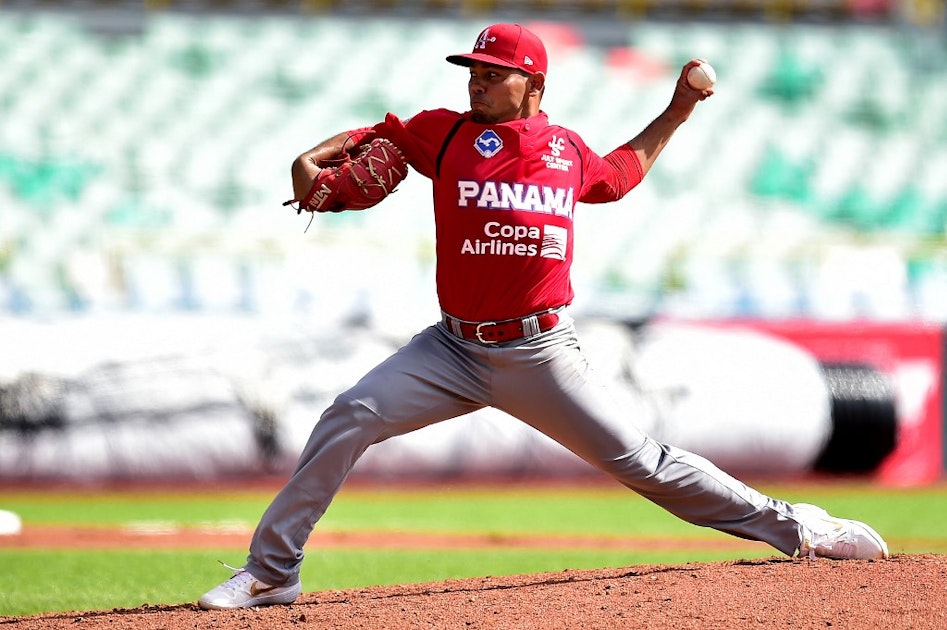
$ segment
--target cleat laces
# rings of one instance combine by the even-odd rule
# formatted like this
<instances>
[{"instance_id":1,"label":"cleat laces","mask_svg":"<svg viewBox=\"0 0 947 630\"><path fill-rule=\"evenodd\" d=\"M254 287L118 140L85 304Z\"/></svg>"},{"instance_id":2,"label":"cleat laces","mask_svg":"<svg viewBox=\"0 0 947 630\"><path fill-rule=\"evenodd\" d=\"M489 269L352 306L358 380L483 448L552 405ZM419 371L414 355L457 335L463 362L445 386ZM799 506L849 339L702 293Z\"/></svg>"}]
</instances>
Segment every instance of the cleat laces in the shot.
<instances>
[{"instance_id":1,"label":"cleat laces","mask_svg":"<svg viewBox=\"0 0 947 630\"><path fill-rule=\"evenodd\" d=\"M230 590L235 593L239 591L246 591L248 583L256 579L244 568L233 567L221 561L217 561L232 572L232 577L222 584L220 588L225 588Z\"/></svg>"}]
</instances>

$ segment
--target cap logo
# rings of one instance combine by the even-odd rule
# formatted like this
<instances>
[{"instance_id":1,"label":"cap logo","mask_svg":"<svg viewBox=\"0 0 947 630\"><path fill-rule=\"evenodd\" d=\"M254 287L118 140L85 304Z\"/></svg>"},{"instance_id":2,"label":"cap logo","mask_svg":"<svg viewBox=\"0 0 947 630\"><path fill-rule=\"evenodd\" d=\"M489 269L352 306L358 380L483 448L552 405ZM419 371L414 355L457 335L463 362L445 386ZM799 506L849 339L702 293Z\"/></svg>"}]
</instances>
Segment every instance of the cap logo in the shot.
<instances>
[{"instance_id":1,"label":"cap logo","mask_svg":"<svg viewBox=\"0 0 947 630\"><path fill-rule=\"evenodd\" d=\"M475 48L480 49L486 49L488 42L495 42L497 37L489 37L489 28L483 31L477 41Z\"/></svg>"},{"instance_id":2,"label":"cap logo","mask_svg":"<svg viewBox=\"0 0 947 630\"><path fill-rule=\"evenodd\" d=\"M484 27L477 36L471 52L451 55L446 58L449 63L470 68L475 63L520 70L528 74L547 71L547 55L545 47L537 35L519 24L509 24L503 23Z\"/></svg>"}]
</instances>

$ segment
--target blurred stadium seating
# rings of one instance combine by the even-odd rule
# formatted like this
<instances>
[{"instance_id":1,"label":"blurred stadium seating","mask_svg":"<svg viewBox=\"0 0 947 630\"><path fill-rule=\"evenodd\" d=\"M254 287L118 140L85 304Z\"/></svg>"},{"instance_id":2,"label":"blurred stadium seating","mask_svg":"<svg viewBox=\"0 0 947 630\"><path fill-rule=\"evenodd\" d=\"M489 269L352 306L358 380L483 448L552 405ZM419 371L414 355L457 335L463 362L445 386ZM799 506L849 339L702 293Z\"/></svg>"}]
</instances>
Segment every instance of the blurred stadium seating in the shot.
<instances>
[{"instance_id":1,"label":"blurred stadium seating","mask_svg":"<svg viewBox=\"0 0 947 630\"><path fill-rule=\"evenodd\" d=\"M587 2L201 2L191 1L0 3L0 315L124 310L289 313L335 322L403 304L408 328L436 317L432 286L433 243L425 181L416 175L378 209L315 219L312 225L279 205L290 196L288 170L293 157L333 132L375 122L389 110L404 116L431 107L465 108L464 76L442 58L465 48L496 8L523 10L549 43L552 68L544 107L554 120L579 130L590 145L604 153L645 126L666 104L680 64L693 56L710 59L719 72L718 94L698 108L645 183L620 203L578 210L577 310L630 320L660 314L683 316L947 321L947 66L942 9L927 2ZM727 20L740 7L762 13L798 11L797 19ZM672 9L690 19L657 19ZM714 19L693 20L698 5ZM590 19L557 19L570 11Z\"/></svg>"}]
</instances>

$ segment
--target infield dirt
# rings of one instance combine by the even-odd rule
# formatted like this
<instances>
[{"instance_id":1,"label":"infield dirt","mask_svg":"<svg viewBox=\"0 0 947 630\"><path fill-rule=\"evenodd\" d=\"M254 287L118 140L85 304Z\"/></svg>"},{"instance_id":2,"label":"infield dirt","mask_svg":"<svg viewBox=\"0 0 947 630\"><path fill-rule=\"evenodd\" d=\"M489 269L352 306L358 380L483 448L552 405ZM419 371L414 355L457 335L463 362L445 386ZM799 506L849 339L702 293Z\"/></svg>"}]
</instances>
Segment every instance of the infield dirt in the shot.
<instances>
[{"instance_id":1,"label":"infield dirt","mask_svg":"<svg viewBox=\"0 0 947 630\"><path fill-rule=\"evenodd\" d=\"M0 617L0 628L33 629L153 629L178 630L199 628L238 629L339 628L397 630L424 628L470 628L514 630L647 628L651 630L769 628L817 629L871 629L878 628L947 629L947 555L896 555L884 561L841 561L776 558L708 563L637 566L618 569L571 571L518 576L473 578L432 583L304 593L294 605L232 611L201 611L194 605L145 605L134 609L46 614L28 617Z\"/></svg>"}]
</instances>

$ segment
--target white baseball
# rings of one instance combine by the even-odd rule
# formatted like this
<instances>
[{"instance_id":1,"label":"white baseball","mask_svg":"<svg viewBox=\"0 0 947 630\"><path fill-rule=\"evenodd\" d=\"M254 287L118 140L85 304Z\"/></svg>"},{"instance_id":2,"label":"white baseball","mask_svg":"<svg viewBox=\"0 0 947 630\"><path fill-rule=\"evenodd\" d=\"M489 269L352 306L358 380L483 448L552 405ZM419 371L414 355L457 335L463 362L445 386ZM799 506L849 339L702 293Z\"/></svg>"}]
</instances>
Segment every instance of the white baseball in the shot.
<instances>
[{"instance_id":1,"label":"white baseball","mask_svg":"<svg viewBox=\"0 0 947 630\"><path fill-rule=\"evenodd\" d=\"M16 513L5 510L0 510L0 535L15 535L20 533L22 529L22 523L20 518Z\"/></svg>"},{"instance_id":2,"label":"white baseball","mask_svg":"<svg viewBox=\"0 0 947 630\"><path fill-rule=\"evenodd\" d=\"M700 64L691 68L687 75L687 80L690 86L696 90L707 90L713 87L716 81L716 73L713 67L708 62L701 62Z\"/></svg>"}]
</instances>

